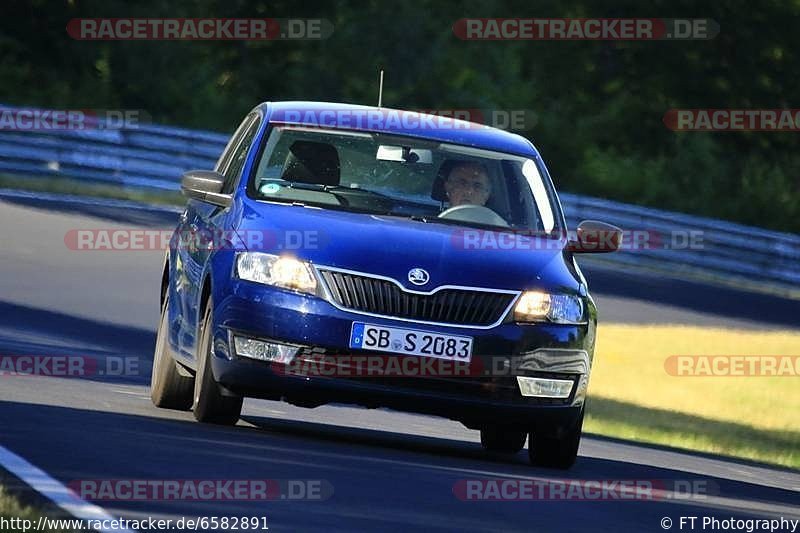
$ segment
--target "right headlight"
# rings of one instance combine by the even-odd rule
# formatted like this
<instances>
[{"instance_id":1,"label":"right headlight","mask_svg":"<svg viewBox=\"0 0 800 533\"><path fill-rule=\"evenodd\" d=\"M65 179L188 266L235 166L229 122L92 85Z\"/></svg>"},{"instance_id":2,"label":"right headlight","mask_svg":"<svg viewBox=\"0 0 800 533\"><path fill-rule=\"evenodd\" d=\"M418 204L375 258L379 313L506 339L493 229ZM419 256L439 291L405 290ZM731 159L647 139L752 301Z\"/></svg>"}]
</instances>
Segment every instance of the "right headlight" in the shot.
<instances>
[{"instance_id":1,"label":"right headlight","mask_svg":"<svg viewBox=\"0 0 800 533\"><path fill-rule=\"evenodd\" d=\"M520 297L514 310L514 320L518 322L548 322L564 324L582 324L586 322L584 302L579 296L560 294L552 294L541 291L524 291Z\"/></svg>"},{"instance_id":2,"label":"right headlight","mask_svg":"<svg viewBox=\"0 0 800 533\"><path fill-rule=\"evenodd\" d=\"M236 274L241 279L308 293L314 294L317 284L309 263L290 257L257 252L240 252L236 259Z\"/></svg>"}]
</instances>

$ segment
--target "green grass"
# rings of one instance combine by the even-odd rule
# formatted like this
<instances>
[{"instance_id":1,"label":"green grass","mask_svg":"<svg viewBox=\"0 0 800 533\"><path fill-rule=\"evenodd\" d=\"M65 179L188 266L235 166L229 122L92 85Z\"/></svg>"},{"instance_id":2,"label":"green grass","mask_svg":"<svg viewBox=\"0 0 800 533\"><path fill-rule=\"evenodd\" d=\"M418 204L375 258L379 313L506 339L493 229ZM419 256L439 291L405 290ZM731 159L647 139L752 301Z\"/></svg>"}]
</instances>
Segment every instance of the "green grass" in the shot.
<instances>
[{"instance_id":1,"label":"green grass","mask_svg":"<svg viewBox=\"0 0 800 533\"><path fill-rule=\"evenodd\" d=\"M664 368L664 360L671 355L800 355L800 333L792 331L747 331L681 326L646 326L601 324L587 407L586 432L762 461L800 469L800 377L680 377L669 375Z\"/></svg>"},{"instance_id":2,"label":"green grass","mask_svg":"<svg viewBox=\"0 0 800 533\"><path fill-rule=\"evenodd\" d=\"M758 429L748 425L725 422L663 409L644 408L633 404L602 398L590 398L585 426L587 432L647 443L667 445L673 447L706 452L776 464L800 469L800 432L788 430L772 430Z\"/></svg>"},{"instance_id":3,"label":"green grass","mask_svg":"<svg viewBox=\"0 0 800 533\"><path fill-rule=\"evenodd\" d=\"M30 521L30 527L29 531L36 527L40 518L44 513L33 507L21 503L17 498L12 495L0 484L0 519L4 519L8 521L15 518L21 520L16 521L15 527L5 529L2 531L22 531L23 529L20 521L24 520ZM47 531L62 532L72 532L72 529L51 529ZM8 522L12 526L15 522Z\"/></svg>"},{"instance_id":4,"label":"green grass","mask_svg":"<svg viewBox=\"0 0 800 533\"><path fill-rule=\"evenodd\" d=\"M157 192L128 189L120 186L101 184L61 177L25 177L0 174L0 188L5 188L37 192L58 193L103 198L129 200L145 203L169 205L184 205L186 200L180 193L171 191Z\"/></svg>"}]
</instances>

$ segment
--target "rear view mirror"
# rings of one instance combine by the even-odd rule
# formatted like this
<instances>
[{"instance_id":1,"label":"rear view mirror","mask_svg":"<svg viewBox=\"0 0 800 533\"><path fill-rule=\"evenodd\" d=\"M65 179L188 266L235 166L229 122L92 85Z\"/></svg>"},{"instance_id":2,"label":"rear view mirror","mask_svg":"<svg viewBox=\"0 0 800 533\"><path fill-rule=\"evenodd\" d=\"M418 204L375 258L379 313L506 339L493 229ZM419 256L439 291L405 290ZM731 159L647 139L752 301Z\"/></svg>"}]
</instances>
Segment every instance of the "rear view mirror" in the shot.
<instances>
[{"instance_id":1,"label":"rear view mirror","mask_svg":"<svg viewBox=\"0 0 800 533\"><path fill-rule=\"evenodd\" d=\"M404 163L411 163L432 164L432 152L428 149L413 149L409 147L384 145L380 145L377 152L376 159L384 161L392 161Z\"/></svg>"},{"instance_id":2,"label":"rear view mirror","mask_svg":"<svg viewBox=\"0 0 800 533\"><path fill-rule=\"evenodd\" d=\"M225 177L221 174L214 171L191 170L183 174L181 184L182 193L187 197L196 199L220 206L225 207L229 206L231 202L231 196L226 194L221 194L225 181Z\"/></svg>"},{"instance_id":3,"label":"rear view mirror","mask_svg":"<svg viewBox=\"0 0 800 533\"><path fill-rule=\"evenodd\" d=\"M605 253L617 251L620 245L622 238L622 229L610 224L593 220L585 220L578 225L577 232L577 240L569 242L569 250L576 253Z\"/></svg>"}]
</instances>

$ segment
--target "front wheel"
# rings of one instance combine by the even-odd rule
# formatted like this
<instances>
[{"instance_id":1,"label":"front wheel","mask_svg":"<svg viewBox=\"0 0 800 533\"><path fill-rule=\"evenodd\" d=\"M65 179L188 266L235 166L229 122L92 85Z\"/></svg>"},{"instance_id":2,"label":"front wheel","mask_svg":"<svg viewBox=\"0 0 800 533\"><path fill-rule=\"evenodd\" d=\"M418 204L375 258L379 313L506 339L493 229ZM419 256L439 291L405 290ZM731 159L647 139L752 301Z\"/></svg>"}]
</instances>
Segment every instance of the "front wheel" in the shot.
<instances>
[{"instance_id":1,"label":"front wheel","mask_svg":"<svg viewBox=\"0 0 800 533\"><path fill-rule=\"evenodd\" d=\"M225 425L235 425L240 417L243 401L241 396L228 394L224 395L219 385L214 379L211 366L212 348L212 339L211 302L209 301L205 310L198 346L197 359L197 370L195 378L193 411L195 419L201 422Z\"/></svg>"},{"instance_id":2,"label":"front wheel","mask_svg":"<svg viewBox=\"0 0 800 533\"><path fill-rule=\"evenodd\" d=\"M544 430L531 432L528 449L530 461L533 465L567 470L572 467L576 460L581 437L584 414L583 409L577 423L570 429L557 436L548 435Z\"/></svg>"},{"instance_id":3,"label":"front wheel","mask_svg":"<svg viewBox=\"0 0 800 533\"><path fill-rule=\"evenodd\" d=\"M161 408L177 409L186 411L191 407L194 382L193 378L180 373L169 346L169 326L168 313L169 299L168 294L164 298L154 354L151 378L151 399L154 405Z\"/></svg>"}]
</instances>

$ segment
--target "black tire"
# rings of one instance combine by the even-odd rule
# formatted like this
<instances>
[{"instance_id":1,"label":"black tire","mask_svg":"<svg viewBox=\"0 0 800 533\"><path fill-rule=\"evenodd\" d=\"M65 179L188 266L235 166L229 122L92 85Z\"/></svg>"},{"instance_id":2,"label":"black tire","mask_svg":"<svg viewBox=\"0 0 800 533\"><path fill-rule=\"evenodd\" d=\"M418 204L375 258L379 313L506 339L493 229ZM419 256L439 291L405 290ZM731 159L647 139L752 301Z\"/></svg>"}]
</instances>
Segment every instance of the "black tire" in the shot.
<instances>
[{"instance_id":1,"label":"black tire","mask_svg":"<svg viewBox=\"0 0 800 533\"><path fill-rule=\"evenodd\" d=\"M199 337L197 359L198 364L194 386L194 401L192 407L195 419L200 422L224 425L235 425L240 418L243 401L242 396L223 395L220 387L214 379L210 361L212 347L211 314L212 305L210 301L206 306Z\"/></svg>"},{"instance_id":2,"label":"black tire","mask_svg":"<svg viewBox=\"0 0 800 533\"><path fill-rule=\"evenodd\" d=\"M480 430L481 440L481 444L486 451L513 454L518 453L524 446L528 436L528 432L501 427L493 426L491 427L486 427Z\"/></svg>"},{"instance_id":3,"label":"black tire","mask_svg":"<svg viewBox=\"0 0 800 533\"><path fill-rule=\"evenodd\" d=\"M188 411L192 405L192 396L194 385L194 378L180 374L169 347L168 338L168 306L169 300L168 295L164 297L154 353L151 377L151 400L156 407Z\"/></svg>"},{"instance_id":4,"label":"black tire","mask_svg":"<svg viewBox=\"0 0 800 533\"><path fill-rule=\"evenodd\" d=\"M530 461L532 465L566 470L572 467L576 460L581 437L584 414L583 409L577 422L571 429L569 429L558 436L551 436L545 431L531 432L528 449Z\"/></svg>"}]
</instances>

